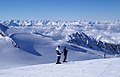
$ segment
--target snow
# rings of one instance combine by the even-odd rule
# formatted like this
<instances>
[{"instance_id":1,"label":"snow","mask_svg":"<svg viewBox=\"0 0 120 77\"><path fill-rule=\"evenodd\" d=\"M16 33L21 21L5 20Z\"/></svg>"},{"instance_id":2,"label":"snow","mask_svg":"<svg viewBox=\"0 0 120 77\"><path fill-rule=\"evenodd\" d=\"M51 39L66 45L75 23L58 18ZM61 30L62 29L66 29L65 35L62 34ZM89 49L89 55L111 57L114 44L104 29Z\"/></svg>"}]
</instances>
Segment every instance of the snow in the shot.
<instances>
[{"instance_id":1,"label":"snow","mask_svg":"<svg viewBox=\"0 0 120 77\"><path fill-rule=\"evenodd\" d=\"M8 69L0 70L0 76L3 77L120 77L120 58L111 58L109 59L101 59L82 61L70 62L56 65L55 63L46 64L34 65L23 67L16 68L10 69Z\"/></svg>"},{"instance_id":2,"label":"snow","mask_svg":"<svg viewBox=\"0 0 120 77\"><path fill-rule=\"evenodd\" d=\"M36 29L34 28L31 30L36 31L34 30L40 31L38 32L44 35L50 36L54 38L54 36L54 35L58 34L63 37L68 38L65 36L70 35L74 32L77 31L81 31L90 36L94 38L96 38L102 35L101 39L100 40L104 42L104 41L108 43L113 43L118 44L120 43L119 39L120 41L119 35L118 37L120 30L120 22L119 20L113 21L87 21L83 20L69 21L65 21L49 20L35 20L37 21L29 20L9 20L5 21L1 21L1 23L7 26L14 27L22 27L26 29L25 27L37 27ZM55 37L59 37L57 36L55 36ZM65 26L67 27L64 27Z\"/></svg>"},{"instance_id":3,"label":"snow","mask_svg":"<svg viewBox=\"0 0 120 77\"><path fill-rule=\"evenodd\" d=\"M120 40L119 36L120 34L120 22L118 21L86 21L82 20L72 21L66 21L46 20L42 20L44 21L38 20L35 21L31 20L10 20L6 21L1 21L0 28L0 33L1 31L0 38L0 77L119 77L120 75L120 66L119 68L120 62L120 58L115 58L103 59L103 55L105 54L104 50L106 51L103 46L105 42L107 45L109 46L105 49L110 49L106 52L109 52L105 55L108 57L119 57L120 46L119 48ZM68 63L63 63L59 65L55 65L57 55L55 50L58 45L62 46L60 47L61 51L63 51L63 47L65 47L66 46L69 51L68 53L68 57L67 59ZM61 57L61 63L63 60L63 53ZM110 43L114 43L110 45L106 43L106 42ZM101 44L97 46L97 43ZM4 36L1 35L3 34ZM92 46L91 48L89 47Z\"/></svg>"},{"instance_id":4,"label":"snow","mask_svg":"<svg viewBox=\"0 0 120 77\"><path fill-rule=\"evenodd\" d=\"M43 64L56 62L56 54L55 49L57 45L61 43L60 41L56 41L48 37L45 37L41 35L26 33L18 33L10 35L10 38L20 47L18 48L14 47L11 42L10 40L6 41L5 42L5 38L0 40L1 42L0 41L1 46L0 47L2 48L0 52L1 53L0 56L0 67L1 65L0 69L11 68L23 66L25 66L39 64ZM102 58L98 55L92 55L88 53L80 52L81 51L74 49L73 51L72 47L68 45L66 46L69 48L70 48L72 49L69 49L68 60L68 61L72 61L87 60L91 59ZM61 49L62 51L64 44L63 45L61 44L62 48ZM63 60L62 58L61 61Z\"/></svg>"}]
</instances>

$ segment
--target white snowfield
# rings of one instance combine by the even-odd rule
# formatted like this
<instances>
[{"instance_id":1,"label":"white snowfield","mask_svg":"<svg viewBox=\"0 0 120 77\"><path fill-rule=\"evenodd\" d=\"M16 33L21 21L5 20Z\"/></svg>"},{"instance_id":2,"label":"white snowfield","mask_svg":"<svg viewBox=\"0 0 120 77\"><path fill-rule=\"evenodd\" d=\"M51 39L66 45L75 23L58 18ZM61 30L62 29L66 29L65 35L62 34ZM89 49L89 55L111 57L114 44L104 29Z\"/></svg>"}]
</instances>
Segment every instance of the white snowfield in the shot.
<instances>
[{"instance_id":1,"label":"white snowfield","mask_svg":"<svg viewBox=\"0 0 120 77\"><path fill-rule=\"evenodd\" d=\"M0 70L0 77L120 77L120 58L110 58L108 59L102 59L90 60L82 61L70 62L56 65L55 63L46 64L34 65L23 67L16 68L10 69L8 69Z\"/></svg>"},{"instance_id":2,"label":"white snowfield","mask_svg":"<svg viewBox=\"0 0 120 77\"><path fill-rule=\"evenodd\" d=\"M95 22L75 21L68 22L56 21L36 21L36 23L35 23L31 21L27 22L28 21L24 21L24 24L22 24L15 22L15 20L11 20L11 25L10 22L3 25L1 24L0 25L0 30L6 35L5 37L1 36L0 37L0 77L120 77L120 58L116 58L102 59L104 54L101 50L97 50L91 49L85 46L79 46L68 42L70 39L69 35L71 35L76 32L83 32L89 36L93 37L97 40L99 41L99 40L110 43L119 44L120 44L120 21L114 22ZM56 64L55 63L57 58L55 49L58 45L62 46L61 47L61 51L63 51L63 48L66 46L68 50L69 50L67 59L68 63ZM115 57L119 56L119 54L106 54L106 56ZM61 63L63 60L63 53L61 57ZM9 28L5 27L6 24ZM13 44L16 43L17 47ZM15 25L17 23L19 26Z\"/></svg>"},{"instance_id":3,"label":"white snowfield","mask_svg":"<svg viewBox=\"0 0 120 77\"><path fill-rule=\"evenodd\" d=\"M23 66L33 65L42 64L51 63L56 62L56 53L55 49L57 45L55 44L58 43L49 38L44 37L40 35L40 36L33 34L21 33L23 34L19 33L21 34L15 34L13 37L18 40L17 41L20 45L19 44L20 48L17 48L12 45L9 41L5 41L5 39L3 36L0 40L0 50L1 48L0 55L0 69L13 68ZM69 48L68 59L66 60L71 61L77 61L84 60L97 59L102 57L95 54L93 56L92 54L81 52L77 50L70 50ZM63 54L61 60L62 61L63 59ZM36 56L40 54L42 56ZM63 50L62 46L61 49L62 50ZM70 47L69 44L68 47Z\"/></svg>"}]
</instances>

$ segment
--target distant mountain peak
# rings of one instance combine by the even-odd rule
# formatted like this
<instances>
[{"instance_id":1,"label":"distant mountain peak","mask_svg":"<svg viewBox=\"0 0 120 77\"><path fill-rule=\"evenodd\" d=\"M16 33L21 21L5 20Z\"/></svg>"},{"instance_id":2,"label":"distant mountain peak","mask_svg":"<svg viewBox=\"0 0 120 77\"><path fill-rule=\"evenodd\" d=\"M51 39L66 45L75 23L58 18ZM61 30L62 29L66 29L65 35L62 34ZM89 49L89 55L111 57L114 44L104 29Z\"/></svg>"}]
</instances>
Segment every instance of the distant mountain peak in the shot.
<instances>
[{"instance_id":1,"label":"distant mountain peak","mask_svg":"<svg viewBox=\"0 0 120 77\"><path fill-rule=\"evenodd\" d=\"M84 33L82 32L76 32L69 36L70 38L70 40L68 42L78 45L85 47L87 47L95 50L102 51L109 54L120 54L119 50L120 52L120 45L118 44L107 43L105 42L100 41L96 41L96 39L90 37Z\"/></svg>"}]
</instances>

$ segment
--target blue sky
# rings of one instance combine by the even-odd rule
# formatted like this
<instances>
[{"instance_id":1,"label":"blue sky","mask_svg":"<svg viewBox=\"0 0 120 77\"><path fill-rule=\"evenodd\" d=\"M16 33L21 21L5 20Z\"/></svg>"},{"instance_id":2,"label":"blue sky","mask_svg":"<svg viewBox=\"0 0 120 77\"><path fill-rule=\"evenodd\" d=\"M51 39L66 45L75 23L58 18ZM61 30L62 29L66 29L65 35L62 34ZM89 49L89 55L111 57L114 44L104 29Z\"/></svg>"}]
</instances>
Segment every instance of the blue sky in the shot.
<instances>
[{"instance_id":1,"label":"blue sky","mask_svg":"<svg viewBox=\"0 0 120 77\"><path fill-rule=\"evenodd\" d=\"M40 20L79 20L77 19L84 20L116 20L120 19L120 0L0 0L0 20L16 19L31 20L35 20L39 19Z\"/></svg>"}]
</instances>

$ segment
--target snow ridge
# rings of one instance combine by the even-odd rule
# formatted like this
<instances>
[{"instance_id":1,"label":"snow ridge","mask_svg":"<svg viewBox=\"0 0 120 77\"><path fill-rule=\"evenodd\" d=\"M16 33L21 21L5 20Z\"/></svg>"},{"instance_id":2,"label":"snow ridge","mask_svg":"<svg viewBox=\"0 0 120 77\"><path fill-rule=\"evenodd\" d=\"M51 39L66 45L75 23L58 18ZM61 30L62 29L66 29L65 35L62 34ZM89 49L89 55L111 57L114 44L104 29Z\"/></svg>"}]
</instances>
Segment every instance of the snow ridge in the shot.
<instances>
[{"instance_id":1,"label":"snow ridge","mask_svg":"<svg viewBox=\"0 0 120 77\"><path fill-rule=\"evenodd\" d=\"M92 49L99 51L101 51L107 54L111 54L112 55L116 54L120 54L120 45L118 44L113 44L100 41L96 41L95 39L88 36L84 33L82 32L77 32L69 36L70 38L70 40L68 42L78 45Z\"/></svg>"}]
</instances>

